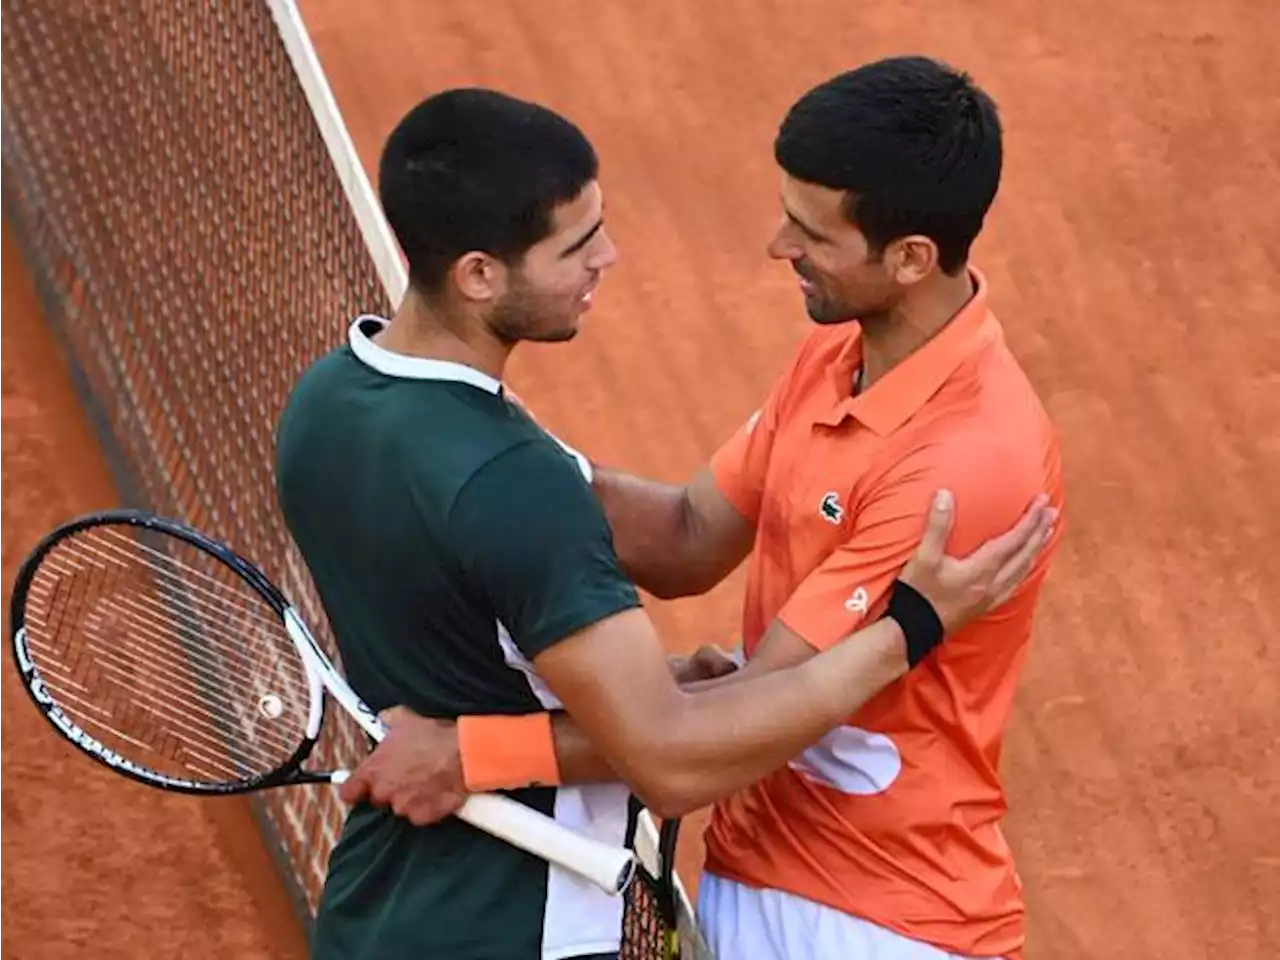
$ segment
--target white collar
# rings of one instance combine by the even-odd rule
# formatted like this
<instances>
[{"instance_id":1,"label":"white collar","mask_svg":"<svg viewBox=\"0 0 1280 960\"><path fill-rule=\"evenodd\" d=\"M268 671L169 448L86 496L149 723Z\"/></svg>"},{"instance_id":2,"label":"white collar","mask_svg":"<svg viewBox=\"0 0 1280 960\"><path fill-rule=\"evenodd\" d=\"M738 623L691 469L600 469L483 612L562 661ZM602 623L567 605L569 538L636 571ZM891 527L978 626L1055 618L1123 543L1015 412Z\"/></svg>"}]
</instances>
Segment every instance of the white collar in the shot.
<instances>
[{"instance_id":1,"label":"white collar","mask_svg":"<svg viewBox=\"0 0 1280 960\"><path fill-rule=\"evenodd\" d=\"M460 363L405 355L388 350L375 343L363 328L376 324L379 331L389 324L388 320L378 316L365 314L355 318L349 329L349 345L357 358L371 368L387 376L409 379L447 381L465 383L495 395L502 395L502 385L500 381L477 369Z\"/></svg>"}]
</instances>

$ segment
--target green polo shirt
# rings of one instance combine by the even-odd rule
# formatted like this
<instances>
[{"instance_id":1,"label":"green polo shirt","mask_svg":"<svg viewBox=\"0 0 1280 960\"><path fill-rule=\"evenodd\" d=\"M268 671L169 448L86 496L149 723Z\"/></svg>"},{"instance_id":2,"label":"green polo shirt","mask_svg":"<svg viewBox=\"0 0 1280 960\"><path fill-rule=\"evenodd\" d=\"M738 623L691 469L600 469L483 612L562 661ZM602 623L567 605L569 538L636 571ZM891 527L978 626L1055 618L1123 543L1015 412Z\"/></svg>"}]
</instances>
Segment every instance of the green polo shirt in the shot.
<instances>
[{"instance_id":1,"label":"green polo shirt","mask_svg":"<svg viewBox=\"0 0 1280 960\"><path fill-rule=\"evenodd\" d=\"M284 518L315 582L352 687L377 711L400 703L428 716L535 712L560 706L530 665L539 652L582 628L641 602L620 568L603 511L575 462L490 377L470 367L390 353L374 341L386 321L366 315L352 325L347 343L317 361L299 380L278 423L277 487ZM622 900L454 818L420 829L384 810L362 805L351 811L331 858L313 935L314 960L542 960L613 951L619 948ZM630 828L626 786L604 785L516 790L510 795L570 827L607 842L624 843Z\"/></svg>"}]
</instances>

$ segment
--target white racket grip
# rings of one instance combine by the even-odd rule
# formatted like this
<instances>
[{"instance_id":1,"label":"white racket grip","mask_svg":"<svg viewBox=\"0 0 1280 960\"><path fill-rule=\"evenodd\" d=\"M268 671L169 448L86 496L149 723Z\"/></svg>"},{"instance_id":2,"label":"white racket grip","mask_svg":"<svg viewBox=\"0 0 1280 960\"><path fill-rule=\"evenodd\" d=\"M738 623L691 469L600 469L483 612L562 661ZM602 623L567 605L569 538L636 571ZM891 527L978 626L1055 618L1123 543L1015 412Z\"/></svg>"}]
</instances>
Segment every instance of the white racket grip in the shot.
<instances>
[{"instance_id":1,"label":"white racket grip","mask_svg":"<svg viewBox=\"0 0 1280 960\"><path fill-rule=\"evenodd\" d=\"M630 850L591 839L563 826L556 821L515 800L496 794L471 795L456 815L466 822L534 855L572 871L589 880L610 895L618 895L625 891L634 876L636 861Z\"/></svg>"},{"instance_id":2,"label":"white racket grip","mask_svg":"<svg viewBox=\"0 0 1280 960\"><path fill-rule=\"evenodd\" d=\"M556 820L510 798L494 794L473 794L455 814L462 820L525 851L579 874L613 896L624 892L634 876L636 862L634 854L628 848L607 844L584 836L559 824ZM386 726L336 671L295 610L287 609L284 619L286 628L307 665L320 682L371 738L380 743L386 737ZM340 783L347 778L334 776L333 782Z\"/></svg>"}]
</instances>

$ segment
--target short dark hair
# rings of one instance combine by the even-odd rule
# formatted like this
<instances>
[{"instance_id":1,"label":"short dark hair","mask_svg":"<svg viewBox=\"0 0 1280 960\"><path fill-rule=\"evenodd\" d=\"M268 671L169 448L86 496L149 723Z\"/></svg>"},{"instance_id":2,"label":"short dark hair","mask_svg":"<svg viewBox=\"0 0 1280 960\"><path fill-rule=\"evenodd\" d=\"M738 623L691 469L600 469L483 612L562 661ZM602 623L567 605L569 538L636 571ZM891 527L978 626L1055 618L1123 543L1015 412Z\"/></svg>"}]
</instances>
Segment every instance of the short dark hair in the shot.
<instances>
[{"instance_id":1,"label":"short dark hair","mask_svg":"<svg viewBox=\"0 0 1280 960\"><path fill-rule=\"evenodd\" d=\"M877 253L895 239L912 234L926 235L938 245L940 269L953 275L963 267L998 188L1002 164L1002 131L995 102L965 74L928 57L910 56L879 60L837 76L804 94L788 112L775 141L775 156L782 169L797 179L848 192L845 213Z\"/></svg>"},{"instance_id":2,"label":"short dark hair","mask_svg":"<svg viewBox=\"0 0 1280 960\"><path fill-rule=\"evenodd\" d=\"M468 251L480 250L506 262L517 262L529 248L550 234L554 208L575 198L598 175L598 157L581 129L551 109L482 87L446 90L419 103L402 118L385 143L379 166L379 194L386 217L408 261L411 284L427 292L439 292L451 263Z\"/></svg>"}]
</instances>

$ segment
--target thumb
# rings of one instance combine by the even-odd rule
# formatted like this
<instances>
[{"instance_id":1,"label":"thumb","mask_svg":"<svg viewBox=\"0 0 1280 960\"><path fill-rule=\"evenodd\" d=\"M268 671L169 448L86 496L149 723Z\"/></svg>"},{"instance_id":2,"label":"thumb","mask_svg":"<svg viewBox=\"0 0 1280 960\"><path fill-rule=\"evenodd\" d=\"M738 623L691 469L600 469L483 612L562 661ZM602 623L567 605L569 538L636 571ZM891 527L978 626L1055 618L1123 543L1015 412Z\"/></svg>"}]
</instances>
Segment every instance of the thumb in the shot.
<instances>
[{"instance_id":1,"label":"thumb","mask_svg":"<svg viewBox=\"0 0 1280 960\"><path fill-rule=\"evenodd\" d=\"M361 764L339 787L339 796L342 802L350 806L358 803L368 795L370 786L365 764Z\"/></svg>"},{"instance_id":2,"label":"thumb","mask_svg":"<svg viewBox=\"0 0 1280 960\"><path fill-rule=\"evenodd\" d=\"M925 528L917 554L917 559L932 565L940 563L944 557L945 549L954 521L954 497L949 490L943 489L936 492L933 498L927 518Z\"/></svg>"},{"instance_id":3,"label":"thumb","mask_svg":"<svg viewBox=\"0 0 1280 960\"><path fill-rule=\"evenodd\" d=\"M395 726L396 721L404 718L412 713L407 707L401 706L395 706L380 711L378 715L379 720L389 729Z\"/></svg>"}]
</instances>

